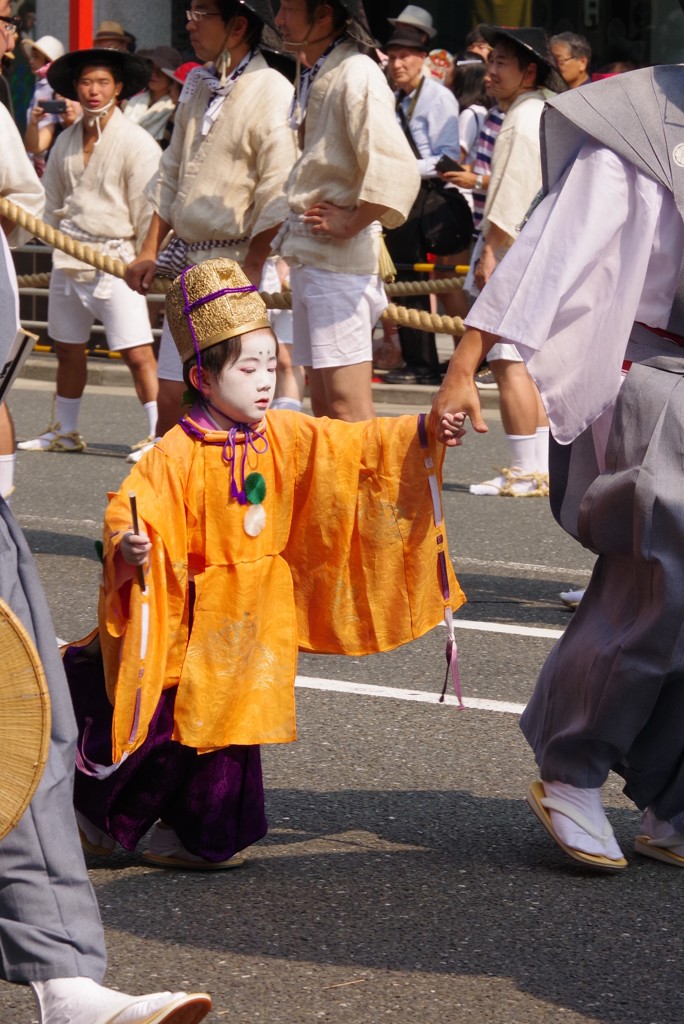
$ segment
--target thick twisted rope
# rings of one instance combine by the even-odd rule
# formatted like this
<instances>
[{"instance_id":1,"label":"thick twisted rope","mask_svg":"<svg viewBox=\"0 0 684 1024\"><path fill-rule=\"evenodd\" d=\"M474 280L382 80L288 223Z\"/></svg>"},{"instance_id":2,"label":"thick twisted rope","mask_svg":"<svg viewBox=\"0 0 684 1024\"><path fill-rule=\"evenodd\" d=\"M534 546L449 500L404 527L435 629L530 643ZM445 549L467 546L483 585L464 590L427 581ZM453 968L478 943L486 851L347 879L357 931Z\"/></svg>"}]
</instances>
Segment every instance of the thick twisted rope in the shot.
<instances>
[{"instance_id":1,"label":"thick twisted rope","mask_svg":"<svg viewBox=\"0 0 684 1024\"><path fill-rule=\"evenodd\" d=\"M98 270L108 273L120 279L124 278L126 266L123 261L99 252L45 223L4 197L0 197L0 216L11 220L37 238ZM461 318L452 318L400 306L390 303L382 317L400 325L437 333L446 333L460 336L465 331ZM401 282L385 285L388 295L413 295L453 291L463 285L459 277L425 282ZM291 309L291 293L286 291L277 293L259 293L269 309ZM19 287L48 287L50 274L34 274L18 277ZM169 278L155 277L149 290L151 294L165 294L171 286Z\"/></svg>"}]
</instances>

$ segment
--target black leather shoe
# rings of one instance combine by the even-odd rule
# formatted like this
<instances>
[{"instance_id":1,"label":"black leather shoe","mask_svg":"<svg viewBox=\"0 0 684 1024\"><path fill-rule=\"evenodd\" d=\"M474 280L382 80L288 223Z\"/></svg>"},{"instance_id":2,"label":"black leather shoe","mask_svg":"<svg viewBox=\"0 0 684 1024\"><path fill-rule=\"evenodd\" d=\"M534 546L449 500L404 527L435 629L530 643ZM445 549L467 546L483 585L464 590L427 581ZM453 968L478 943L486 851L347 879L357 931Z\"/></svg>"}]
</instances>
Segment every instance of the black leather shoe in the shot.
<instances>
[{"instance_id":1,"label":"black leather shoe","mask_svg":"<svg viewBox=\"0 0 684 1024\"><path fill-rule=\"evenodd\" d=\"M403 367L405 368L389 371L384 377L384 382L390 384L414 384L432 386L440 386L442 381L441 375L437 372L417 368Z\"/></svg>"}]
</instances>

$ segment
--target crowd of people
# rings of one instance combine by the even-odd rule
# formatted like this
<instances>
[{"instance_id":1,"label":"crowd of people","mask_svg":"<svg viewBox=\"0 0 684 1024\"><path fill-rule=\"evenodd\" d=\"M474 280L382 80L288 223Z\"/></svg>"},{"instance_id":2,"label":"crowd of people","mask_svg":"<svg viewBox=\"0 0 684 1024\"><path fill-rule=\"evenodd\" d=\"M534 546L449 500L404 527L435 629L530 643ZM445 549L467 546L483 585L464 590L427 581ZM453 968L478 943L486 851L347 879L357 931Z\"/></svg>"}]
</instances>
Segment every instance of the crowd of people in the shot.
<instances>
[{"instance_id":1,"label":"crowd of people","mask_svg":"<svg viewBox=\"0 0 684 1024\"><path fill-rule=\"evenodd\" d=\"M44 597L21 532L0 500L4 562L0 592L40 653L54 706L49 771L16 829L0 843L0 970L7 980L32 984L43 1024L198 1024L212 1005L205 994L159 993L139 999L102 987L106 950L79 844L95 856L134 848L151 829L145 860L162 868L209 871L234 869L266 829L260 745L295 740L294 685L297 649L358 655L391 649L446 621L453 678L453 614L464 600L449 559L439 493L444 449L463 444L465 416L483 434L477 387L485 362L498 387L510 459L502 473L470 488L475 496L547 497L560 524L599 556L586 596L545 666L521 723L541 770L527 800L562 851L592 869L616 873L628 866L601 805L601 786L614 770L643 814L636 850L670 865L684 867L683 749L677 723L681 694L679 498L681 348L684 344L684 152L677 132L684 99L681 68L606 69L592 86L588 42L571 32L548 38L542 28L479 26L456 56L435 49L436 30L428 10L409 4L391 22L379 52L361 0L282 0L275 14L267 0L192 0L186 17L194 61L165 45L136 54L134 39L116 22L102 22L90 49L68 52L50 36L21 40L35 80L23 140L1 107L0 192L78 241L123 261L126 278L118 279L54 249L47 330L55 346L58 379L49 428L17 446L25 452L78 453L86 446L77 426L94 320L128 366L143 413L145 436L128 457L135 465L106 512L99 631L59 659ZM373 331L385 306L385 247L407 281L429 257L471 266L449 309L467 322L444 376L432 333L399 329L403 365L387 372L389 382L441 385L430 416L375 418L372 399ZM9 250L23 235L9 220L2 223L0 285L8 314L0 327L0 350L5 358L18 328L18 294ZM146 299L156 275L170 279L159 352L153 345ZM15 437L5 405L0 420L0 492L11 491ZM292 316L270 315L257 291L291 287ZM11 51L21 25L0 0L0 51ZM303 375L308 381L313 417L302 415Z\"/></svg>"}]
</instances>

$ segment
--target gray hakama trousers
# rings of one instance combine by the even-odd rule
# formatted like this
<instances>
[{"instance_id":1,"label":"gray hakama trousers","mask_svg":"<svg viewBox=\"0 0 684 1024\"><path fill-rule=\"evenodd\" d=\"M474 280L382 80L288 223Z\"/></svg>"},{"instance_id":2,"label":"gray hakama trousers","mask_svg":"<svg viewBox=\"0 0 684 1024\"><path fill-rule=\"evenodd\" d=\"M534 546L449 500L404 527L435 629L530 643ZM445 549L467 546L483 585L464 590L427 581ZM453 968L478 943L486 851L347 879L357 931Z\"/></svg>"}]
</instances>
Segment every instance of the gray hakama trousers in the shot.
<instances>
[{"instance_id":1,"label":"gray hakama trousers","mask_svg":"<svg viewBox=\"0 0 684 1024\"><path fill-rule=\"evenodd\" d=\"M625 792L640 809L651 807L659 819L669 819L684 832L684 350L636 325L625 357L634 361L618 398L606 452L606 471L599 476L591 429L569 446L553 445L551 465L552 507L561 525L599 555L586 593L567 630L548 657L520 725L535 754L542 778L585 788L600 788L612 769L625 778Z\"/></svg>"},{"instance_id":2,"label":"gray hakama trousers","mask_svg":"<svg viewBox=\"0 0 684 1024\"><path fill-rule=\"evenodd\" d=\"M53 627L42 587L31 555L25 541L5 502L0 499L0 596L17 615L32 638L41 657L49 687L52 715L51 740L47 765L32 802L15 829L0 844L0 976L11 982L30 982L62 977L86 976L101 982L106 966L104 938L95 897L87 875L73 810L73 785L76 726Z\"/></svg>"}]
</instances>

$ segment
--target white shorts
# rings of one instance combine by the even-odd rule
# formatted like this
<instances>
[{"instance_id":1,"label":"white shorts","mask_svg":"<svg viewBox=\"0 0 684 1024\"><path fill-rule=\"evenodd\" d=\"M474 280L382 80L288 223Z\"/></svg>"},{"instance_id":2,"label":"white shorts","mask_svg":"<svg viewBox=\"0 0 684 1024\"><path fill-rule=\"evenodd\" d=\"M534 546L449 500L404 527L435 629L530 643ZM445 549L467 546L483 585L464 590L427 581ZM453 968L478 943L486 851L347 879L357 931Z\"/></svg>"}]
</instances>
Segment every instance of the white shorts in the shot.
<instances>
[{"instance_id":1,"label":"white shorts","mask_svg":"<svg viewBox=\"0 0 684 1024\"><path fill-rule=\"evenodd\" d=\"M290 309L268 309L268 316L273 330L280 344L293 345L293 315ZM265 262L259 290L270 293L277 293L282 291L282 284L273 258L268 258Z\"/></svg>"},{"instance_id":2,"label":"white shorts","mask_svg":"<svg viewBox=\"0 0 684 1024\"><path fill-rule=\"evenodd\" d=\"M147 305L145 297L134 292L122 280L98 271L94 280L84 282L76 281L71 274L59 269L53 269L50 278L48 309L48 335L53 341L83 345L89 341L94 320L99 320L104 327L108 348L113 352L153 343L153 339Z\"/></svg>"},{"instance_id":3,"label":"white shorts","mask_svg":"<svg viewBox=\"0 0 684 1024\"><path fill-rule=\"evenodd\" d=\"M163 323L158 354L157 373L158 378L171 381L183 382L182 364L168 324L168 320L165 314Z\"/></svg>"},{"instance_id":4,"label":"white shorts","mask_svg":"<svg viewBox=\"0 0 684 1024\"><path fill-rule=\"evenodd\" d=\"M351 365L372 360L372 331L388 303L380 275L358 275L332 272L309 266L292 266L290 273L292 290L294 339L292 356L294 364L318 369L322 368Z\"/></svg>"},{"instance_id":5,"label":"white shorts","mask_svg":"<svg viewBox=\"0 0 684 1024\"><path fill-rule=\"evenodd\" d=\"M463 285L464 290L474 299L480 294L480 290L475 283L474 278L475 268L480 256L485 241L481 233L478 237L471 256L470 266ZM501 342L494 345L487 356L487 362L502 360L514 362L522 362L523 360L518 350L514 344Z\"/></svg>"},{"instance_id":6,"label":"white shorts","mask_svg":"<svg viewBox=\"0 0 684 1024\"><path fill-rule=\"evenodd\" d=\"M523 362L523 359L515 345L511 343L501 342L493 346L487 355L486 359L488 364L494 361L501 360L513 362Z\"/></svg>"}]
</instances>

